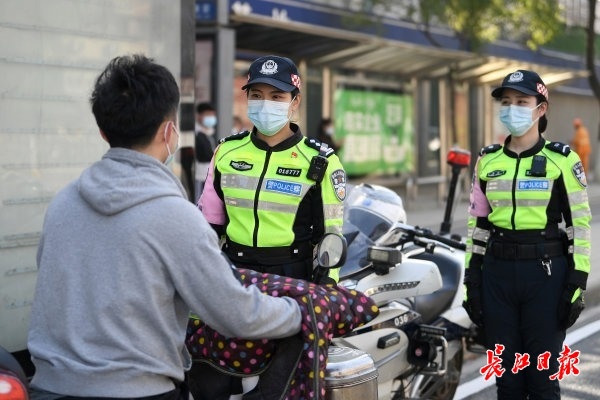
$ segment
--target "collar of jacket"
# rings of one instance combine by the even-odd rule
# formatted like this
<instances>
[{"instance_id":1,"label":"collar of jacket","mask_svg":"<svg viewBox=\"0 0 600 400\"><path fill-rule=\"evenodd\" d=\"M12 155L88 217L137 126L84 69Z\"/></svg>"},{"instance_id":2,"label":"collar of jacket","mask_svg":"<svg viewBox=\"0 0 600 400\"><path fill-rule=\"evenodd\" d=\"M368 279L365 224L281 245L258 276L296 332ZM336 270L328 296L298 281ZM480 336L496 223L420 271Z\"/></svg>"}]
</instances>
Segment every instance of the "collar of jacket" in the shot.
<instances>
[{"instance_id":1,"label":"collar of jacket","mask_svg":"<svg viewBox=\"0 0 600 400\"><path fill-rule=\"evenodd\" d=\"M290 126L294 134L280 143L272 147L271 147L265 142L258 138L257 134L256 127L253 127L251 134L251 139L253 144L258 148L262 150L269 151L281 151L286 150L292 147L298 143L304 138L301 131L299 126L291 122Z\"/></svg>"},{"instance_id":2,"label":"collar of jacket","mask_svg":"<svg viewBox=\"0 0 600 400\"><path fill-rule=\"evenodd\" d=\"M508 149L507 145L510 143L511 136L508 137L505 142L503 148L504 154L512 158L523 158L532 156L540 152L545 146L546 140L540 135L537 143L533 147L518 154Z\"/></svg>"}]
</instances>

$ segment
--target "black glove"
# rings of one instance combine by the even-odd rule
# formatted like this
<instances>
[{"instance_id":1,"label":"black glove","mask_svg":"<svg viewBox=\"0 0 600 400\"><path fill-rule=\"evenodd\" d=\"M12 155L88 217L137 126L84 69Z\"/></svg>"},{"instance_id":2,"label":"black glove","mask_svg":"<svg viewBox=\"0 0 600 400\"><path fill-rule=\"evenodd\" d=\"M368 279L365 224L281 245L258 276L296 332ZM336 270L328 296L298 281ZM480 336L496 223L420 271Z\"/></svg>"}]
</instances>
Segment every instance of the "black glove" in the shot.
<instances>
[{"instance_id":1,"label":"black glove","mask_svg":"<svg viewBox=\"0 0 600 400\"><path fill-rule=\"evenodd\" d=\"M466 297L463 302L463 306L468 314L472 322L479 327L483 327L483 315L481 299L481 269L473 267L467 269L465 272L465 277Z\"/></svg>"},{"instance_id":2,"label":"black glove","mask_svg":"<svg viewBox=\"0 0 600 400\"><path fill-rule=\"evenodd\" d=\"M463 302L463 306L467 312L472 322L479 327L483 326L483 315L481 301L481 289L482 288L467 284L466 286L467 292L467 298Z\"/></svg>"},{"instance_id":3,"label":"black glove","mask_svg":"<svg viewBox=\"0 0 600 400\"><path fill-rule=\"evenodd\" d=\"M328 268L324 268L320 266L313 270L313 275L312 282L313 282L319 285L332 285L336 287L337 283L334 278L329 277L329 270Z\"/></svg>"},{"instance_id":4,"label":"black glove","mask_svg":"<svg viewBox=\"0 0 600 400\"><path fill-rule=\"evenodd\" d=\"M567 285L563 292L559 301L558 312L558 321L560 329L565 330L572 326L574 324L585 307L584 296L583 291L578 286L572 285Z\"/></svg>"}]
</instances>

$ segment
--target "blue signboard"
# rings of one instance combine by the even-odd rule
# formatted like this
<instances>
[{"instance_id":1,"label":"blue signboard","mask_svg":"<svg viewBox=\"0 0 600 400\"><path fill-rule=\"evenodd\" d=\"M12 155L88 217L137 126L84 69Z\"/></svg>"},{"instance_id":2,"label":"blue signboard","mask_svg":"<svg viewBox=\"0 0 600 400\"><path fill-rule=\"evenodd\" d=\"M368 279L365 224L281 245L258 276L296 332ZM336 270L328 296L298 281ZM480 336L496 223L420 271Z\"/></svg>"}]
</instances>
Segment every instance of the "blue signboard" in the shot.
<instances>
[{"instance_id":1,"label":"blue signboard","mask_svg":"<svg viewBox=\"0 0 600 400\"><path fill-rule=\"evenodd\" d=\"M217 15L217 3L216 5L217 0L196 0L195 5L195 13L196 21L201 22L215 22Z\"/></svg>"}]
</instances>

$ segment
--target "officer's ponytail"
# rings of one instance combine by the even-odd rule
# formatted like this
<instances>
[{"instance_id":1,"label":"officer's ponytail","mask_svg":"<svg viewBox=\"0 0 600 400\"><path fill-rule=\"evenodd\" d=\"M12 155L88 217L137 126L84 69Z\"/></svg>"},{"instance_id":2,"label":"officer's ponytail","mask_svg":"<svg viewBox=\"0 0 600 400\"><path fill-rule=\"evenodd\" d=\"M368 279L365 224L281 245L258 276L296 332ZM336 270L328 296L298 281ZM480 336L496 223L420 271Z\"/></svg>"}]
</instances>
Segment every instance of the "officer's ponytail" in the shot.
<instances>
[{"instance_id":1,"label":"officer's ponytail","mask_svg":"<svg viewBox=\"0 0 600 400\"><path fill-rule=\"evenodd\" d=\"M538 132L540 135L545 132L548 124L548 120L546 116L547 112L541 117L539 118L538 127ZM546 98L542 95L538 95L537 97L536 95L537 103L538 105L544 102L548 103Z\"/></svg>"}]
</instances>

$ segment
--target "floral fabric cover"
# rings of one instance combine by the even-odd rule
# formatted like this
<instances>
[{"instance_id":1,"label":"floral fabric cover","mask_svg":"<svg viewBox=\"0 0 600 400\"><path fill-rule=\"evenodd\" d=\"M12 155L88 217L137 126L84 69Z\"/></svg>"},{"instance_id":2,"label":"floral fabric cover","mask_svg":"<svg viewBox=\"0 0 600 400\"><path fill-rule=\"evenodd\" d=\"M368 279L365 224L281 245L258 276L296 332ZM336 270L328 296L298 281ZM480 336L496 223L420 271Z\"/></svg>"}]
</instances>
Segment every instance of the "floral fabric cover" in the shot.
<instances>
[{"instance_id":1,"label":"floral fabric cover","mask_svg":"<svg viewBox=\"0 0 600 400\"><path fill-rule=\"evenodd\" d=\"M302 325L301 332L304 342L304 348L287 390L286 399L291 400L314 399L325 399L325 374L329 342L331 338L341 336L370 321L378 315L379 311L374 302L361 292L331 285L324 286L297 279L245 269L237 269L237 274L244 285L255 285L264 293L273 296L286 296L294 298L298 303L302 312ZM226 373L239 376L259 375L267 366L275 351L275 341L265 340L249 340L238 338L226 338L196 318L190 318L186 343L193 359L207 362Z\"/></svg>"}]
</instances>

